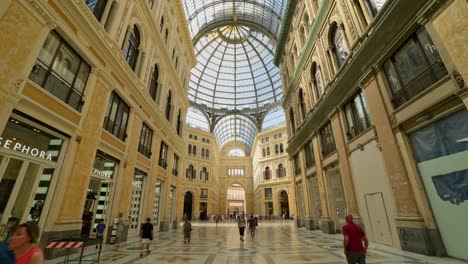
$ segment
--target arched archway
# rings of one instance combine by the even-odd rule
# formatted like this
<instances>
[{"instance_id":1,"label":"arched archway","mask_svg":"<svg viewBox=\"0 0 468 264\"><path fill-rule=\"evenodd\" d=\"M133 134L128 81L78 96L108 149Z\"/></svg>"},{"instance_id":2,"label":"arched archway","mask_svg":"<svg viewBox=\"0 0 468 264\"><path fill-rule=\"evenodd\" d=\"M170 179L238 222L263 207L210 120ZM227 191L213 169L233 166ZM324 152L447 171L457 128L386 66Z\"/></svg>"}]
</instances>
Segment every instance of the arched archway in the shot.
<instances>
[{"instance_id":1,"label":"arched archway","mask_svg":"<svg viewBox=\"0 0 468 264\"><path fill-rule=\"evenodd\" d=\"M289 207L289 200L288 193L284 190L280 191L279 200L281 216L284 214L286 220L290 218Z\"/></svg>"},{"instance_id":2,"label":"arched archway","mask_svg":"<svg viewBox=\"0 0 468 264\"><path fill-rule=\"evenodd\" d=\"M189 191L187 191L184 196L184 208L183 210L184 214L184 218L186 218L190 220L192 220L193 199L193 196L191 192Z\"/></svg>"},{"instance_id":3,"label":"arched archway","mask_svg":"<svg viewBox=\"0 0 468 264\"><path fill-rule=\"evenodd\" d=\"M245 194L245 190L243 186L239 184L231 184L228 189L227 192L227 215L230 219L234 219L242 213L244 213L245 215L246 207Z\"/></svg>"}]
</instances>

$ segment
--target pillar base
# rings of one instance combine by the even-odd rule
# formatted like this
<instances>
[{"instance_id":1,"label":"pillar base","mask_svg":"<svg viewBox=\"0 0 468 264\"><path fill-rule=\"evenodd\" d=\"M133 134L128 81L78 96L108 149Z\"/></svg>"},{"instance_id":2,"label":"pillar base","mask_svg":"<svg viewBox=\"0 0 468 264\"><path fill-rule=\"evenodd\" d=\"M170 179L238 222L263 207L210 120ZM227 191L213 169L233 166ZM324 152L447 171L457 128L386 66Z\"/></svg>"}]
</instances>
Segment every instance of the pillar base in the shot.
<instances>
[{"instance_id":1,"label":"pillar base","mask_svg":"<svg viewBox=\"0 0 468 264\"><path fill-rule=\"evenodd\" d=\"M176 217L172 222L172 229L178 229L179 225L178 224L178 220Z\"/></svg>"},{"instance_id":2,"label":"pillar base","mask_svg":"<svg viewBox=\"0 0 468 264\"><path fill-rule=\"evenodd\" d=\"M335 225L335 224L334 220L328 219L330 218L320 219L320 228L323 233L330 234L336 234Z\"/></svg>"},{"instance_id":3,"label":"pillar base","mask_svg":"<svg viewBox=\"0 0 468 264\"><path fill-rule=\"evenodd\" d=\"M306 229L311 230L315 230L315 222L312 218L308 218L306 217L304 221L305 222L304 224Z\"/></svg>"},{"instance_id":4,"label":"pillar base","mask_svg":"<svg viewBox=\"0 0 468 264\"><path fill-rule=\"evenodd\" d=\"M296 226L299 228L304 226L304 219L302 218L297 218L296 221Z\"/></svg>"},{"instance_id":5,"label":"pillar base","mask_svg":"<svg viewBox=\"0 0 468 264\"><path fill-rule=\"evenodd\" d=\"M398 234L400 242L401 248L403 250L425 255L432 256L437 256L441 257L448 256L440 233L437 229L428 229L425 225L422 219L414 221L397 219L396 221Z\"/></svg>"},{"instance_id":6,"label":"pillar base","mask_svg":"<svg viewBox=\"0 0 468 264\"><path fill-rule=\"evenodd\" d=\"M170 228L170 224L169 221L161 221L160 224L159 231L162 232L168 232Z\"/></svg>"}]
</instances>

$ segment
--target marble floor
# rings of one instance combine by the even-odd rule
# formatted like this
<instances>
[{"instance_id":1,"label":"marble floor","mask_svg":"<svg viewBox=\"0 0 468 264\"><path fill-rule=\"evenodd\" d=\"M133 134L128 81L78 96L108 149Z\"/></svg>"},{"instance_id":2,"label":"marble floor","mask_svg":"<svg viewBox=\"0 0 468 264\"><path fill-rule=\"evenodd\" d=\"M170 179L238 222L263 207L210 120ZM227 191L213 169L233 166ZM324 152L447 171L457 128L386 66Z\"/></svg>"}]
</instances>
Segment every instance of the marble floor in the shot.
<instances>
[{"instance_id":1,"label":"marble floor","mask_svg":"<svg viewBox=\"0 0 468 264\"><path fill-rule=\"evenodd\" d=\"M337 264L345 263L342 248L342 235L326 235L319 231L312 231L295 227L293 222L279 222L260 222L255 239L248 236L244 242L239 240L237 225L233 223L221 223L217 226L210 222L193 222L192 240L190 244L184 244L182 229L173 230L165 233L158 233L151 246L151 254L139 257L139 240L133 238L119 248L112 245L104 245L99 263L127 264L146 263L182 263L205 264L218 263L228 264L232 263L241 264L257 263L280 264L321 263ZM386 246L371 244L368 252L367 263L417 263L440 264L455 264L468 263L448 258L428 257L398 250ZM97 250L91 246L84 249L84 260L97 260ZM63 258L45 261L51 264L63 262ZM78 260L78 254L71 256L70 260Z\"/></svg>"}]
</instances>

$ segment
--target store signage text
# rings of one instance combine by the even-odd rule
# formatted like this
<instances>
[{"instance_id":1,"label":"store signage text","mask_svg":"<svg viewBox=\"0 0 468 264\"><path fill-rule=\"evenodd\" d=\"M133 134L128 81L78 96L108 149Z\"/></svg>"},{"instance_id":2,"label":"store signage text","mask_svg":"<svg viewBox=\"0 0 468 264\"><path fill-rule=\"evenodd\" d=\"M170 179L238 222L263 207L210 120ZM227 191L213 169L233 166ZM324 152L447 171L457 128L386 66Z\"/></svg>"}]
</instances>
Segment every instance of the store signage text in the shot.
<instances>
[{"instance_id":1,"label":"store signage text","mask_svg":"<svg viewBox=\"0 0 468 264\"><path fill-rule=\"evenodd\" d=\"M23 145L23 144L18 142L17 143L15 139L4 139L0 136L0 147L7 149L8 149L21 152L25 154L51 161L53 156L45 151L35 148L30 147L32 146Z\"/></svg>"},{"instance_id":2,"label":"store signage text","mask_svg":"<svg viewBox=\"0 0 468 264\"><path fill-rule=\"evenodd\" d=\"M112 178L112 177L111 173L105 172L95 168L93 168L92 171L93 174L99 176L107 178Z\"/></svg>"}]
</instances>

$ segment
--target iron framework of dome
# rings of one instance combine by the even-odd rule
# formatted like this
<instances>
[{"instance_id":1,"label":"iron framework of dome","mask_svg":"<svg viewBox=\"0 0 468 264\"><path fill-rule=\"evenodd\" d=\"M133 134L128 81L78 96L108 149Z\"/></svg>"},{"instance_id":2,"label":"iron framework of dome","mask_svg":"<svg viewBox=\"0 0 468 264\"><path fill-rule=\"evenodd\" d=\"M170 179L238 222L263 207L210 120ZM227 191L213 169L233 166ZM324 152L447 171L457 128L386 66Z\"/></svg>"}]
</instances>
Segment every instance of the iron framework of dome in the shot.
<instances>
[{"instance_id":1,"label":"iron framework of dome","mask_svg":"<svg viewBox=\"0 0 468 264\"><path fill-rule=\"evenodd\" d=\"M210 130L214 132L220 146L231 140L239 140L251 147L257 131L253 132L252 138L250 128L247 137L240 136L239 126L234 125L247 122L242 114L252 116L247 120L256 120L260 123L264 114L281 103L282 95L281 80L279 70L274 64L274 54L286 5L287 0L184 0L184 8L192 36L198 63L192 71L189 90L189 99L193 107L205 112L210 118ZM224 122L218 122L217 118L231 115L230 119L237 120L229 123L228 128ZM254 124L258 131L262 124ZM217 128L223 123L223 129Z\"/></svg>"}]
</instances>

